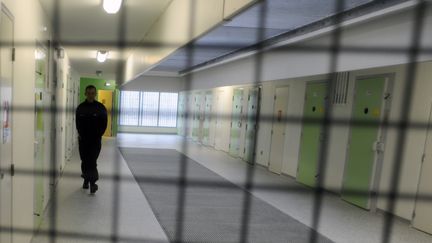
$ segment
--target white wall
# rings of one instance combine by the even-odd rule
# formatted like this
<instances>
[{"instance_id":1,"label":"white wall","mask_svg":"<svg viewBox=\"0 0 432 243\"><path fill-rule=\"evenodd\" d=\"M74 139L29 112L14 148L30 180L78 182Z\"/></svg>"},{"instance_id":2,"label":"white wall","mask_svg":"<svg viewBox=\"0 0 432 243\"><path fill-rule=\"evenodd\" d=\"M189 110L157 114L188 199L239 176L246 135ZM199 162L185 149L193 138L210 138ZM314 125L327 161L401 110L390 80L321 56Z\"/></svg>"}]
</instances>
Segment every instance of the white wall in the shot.
<instances>
[{"instance_id":1,"label":"white wall","mask_svg":"<svg viewBox=\"0 0 432 243\"><path fill-rule=\"evenodd\" d=\"M174 77L167 77L145 76L140 76L140 77L121 86L120 88L121 90L138 91L145 91L166 92L179 92L184 90L184 82L182 79Z\"/></svg>"},{"instance_id":2,"label":"white wall","mask_svg":"<svg viewBox=\"0 0 432 243\"><path fill-rule=\"evenodd\" d=\"M10 10L14 17L15 30L15 43L24 43L27 45L16 45L16 60L14 64L13 107L24 107L30 110L25 112L14 111L13 116L12 132L13 146L13 162L17 170L32 171L34 164L34 142L33 138L34 132L34 113L32 110L34 107L35 54L36 40L45 41L49 36L49 27L47 32L42 32L43 26L49 26L45 18L38 0L27 0L24 5L22 1L6 0L0 1ZM17 174L13 178L13 227L29 230L33 230L33 198L34 178L28 174L23 175ZM29 242L32 235L15 233L13 237L13 242Z\"/></svg>"},{"instance_id":3,"label":"white wall","mask_svg":"<svg viewBox=\"0 0 432 243\"><path fill-rule=\"evenodd\" d=\"M328 52L306 52L273 50L265 53L262 66L262 77L260 83L263 87L263 98L261 102L261 120L258 134L257 155L257 163L267 167L270 148L272 122L264 122L266 117L271 118L273 110L275 88L280 85L290 85L290 93L287 115L299 118L303 115L303 109L305 86L307 81L328 80L327 74L330 69L330 57ZM349 119L352 112L352 103L356 78L360 76L390 74L394 74L394 89L390 115L392 122L400 119L401 106L404 102L403 97L406 72L407 53L361 52L345 52L339 55L336 71L350 71L349 90L349 99L347 105L334 105L332 109L334 118ZM378 17L372 20L345 28L343 32L342 42L344 46L359 46L409 48L413 26L413 14L412 10L408 10L383 17ZM252 56L198 71L190 76L191 84L191 90L215 90L223 87L228 90L238 86L250 86L255 79L254 74L254 63L256 56ZM328 145L328 153L326 175L324 179L325 188L337 192L341 191L348 142L350 130L348 126L330 126L330 141ZM409 130L404 148L403 168L399 182L399 191L412 194L416 193L423 146L425 141L425 132L420 130ZM417 122L427 122L428 116L432 102L431 94L432 90L432 62L424 62L419 65L417 74L410 119ZM300 145L301 123L287 126L282 173L295 177L297 172L298 156ZM397 130L389 128L387 135L382 174L379 183L379 190L387 192L390 187L394 157L397 135ZM427 27L432 25L432 8L428 7L421 43L425 47L432 48L432 29ZM403 218L410 219L414 206L414 200L401 200L397 202L395 214ZM328 46L330 38L327 34L300 43L304 45L310 44ZM217 130L216 139L221 144L229 144L229 136L221 135L223 130ZM432 55L421 54L417 61L432 60ZM387 201L381 198L378 202L378 208L385 210ZM231 101L232 95L225 98ZM225 112L230 112L227 105ZM225 133L230 128L224 128Z\"/></svg>"},{"instance_id":4,"label":"white wall","mask_svg":"<svg viewBox=\"0 0 432 243\"><path fill-rule=\"evenodd\" d=\"M19 171L33 171L34 167L34 139L35 127L34 106L35 78L36 62L35 58L36 42L44 43L51 38L51 28L50 23L38 0L27 0L25 4L21 1L5 0L0 1L7 7L14 17L14 34L16 46L16 59L14 65L13 96L12 107L22 107L26 108L25 113L18 110L13 111L12 137L13 141L13 162L18 173L13 177L13 227L19 229L28 230L28 233L22 233L17 229L13 235L13 242L30 242L32 235L34 217L33 213L34 205L34 177L29 174L20 174ZM66 72L58 79L65 84L65 91L67 86L67 77L69 74L67 58L64 63ZM50 161L50 153L53 148L49 147L45 152L46 163ZM62 135L61 139L62 147L66 143L66 139L74 139ZM59 94L48 91L45 95L49 97ZM64 127L66 122L64 119L59 119L60 125ZM45 141L48 144L52 143L48 135ZM59 159L58 164L64 164L64 159ZM60 109L64 105L63 100L59 104ZM53 82L52 75L50 75L50 86ZM46 200L48 200L49 193L46 189ZM55 125L50 123L48 127ZM51 134L48 130L46 134ZM45 182L48 183L48 177ZM52 64L50 67L52 71Z\"/></svg>"}]
</instances>

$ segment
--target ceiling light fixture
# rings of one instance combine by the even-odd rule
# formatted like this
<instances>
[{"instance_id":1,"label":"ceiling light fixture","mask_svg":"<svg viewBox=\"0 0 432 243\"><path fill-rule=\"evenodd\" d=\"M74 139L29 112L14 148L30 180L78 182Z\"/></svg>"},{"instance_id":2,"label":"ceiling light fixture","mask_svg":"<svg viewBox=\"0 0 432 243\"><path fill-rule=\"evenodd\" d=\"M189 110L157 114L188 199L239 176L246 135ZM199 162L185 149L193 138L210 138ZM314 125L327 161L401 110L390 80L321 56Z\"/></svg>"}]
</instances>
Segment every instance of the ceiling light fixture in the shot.
<instances>
[{"instance_id":1,"label":"ceiling light fixture","mask_svg":"<svg viewBox=\"0 0 432 243\"><path fill-rule=\"evenodd\" d=\"M120 9L122 5L122 0L103 0L103 7L105 11L109 14L116 14Z\"/></svg>"},{"instance_id":2,"label":"ceiling light fixture","mask_svg":"<svg viewBox=\"0 0 432 243\"><path fill-rule=\"evenodd\" d=\"M108 56L108 52L106 51L97 51L97 57L96 57L98 62L102 63L105 62Z\"/></svg>"}]
</instances>

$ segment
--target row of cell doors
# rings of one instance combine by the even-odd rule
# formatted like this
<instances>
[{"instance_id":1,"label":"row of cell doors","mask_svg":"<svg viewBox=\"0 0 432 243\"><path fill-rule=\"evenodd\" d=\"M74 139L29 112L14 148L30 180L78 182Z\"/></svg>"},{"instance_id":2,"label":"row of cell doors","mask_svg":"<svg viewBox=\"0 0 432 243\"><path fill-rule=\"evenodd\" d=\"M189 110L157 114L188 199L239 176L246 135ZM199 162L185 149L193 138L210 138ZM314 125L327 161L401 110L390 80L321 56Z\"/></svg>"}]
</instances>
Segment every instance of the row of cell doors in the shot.
<instances>
[{"instance_id":1,"label":"row of cell doors","mask_svg":"<svg viewBox=\"0 0 432 243\"><path fill-rule=\"evenodd\" d=\"M382 152L379 148L384 138L384 134L380 131L378 123L385 116L384 111L386 106L384 93L387 86L387 77L360 79L356 81L356 94L354 100L354 109L352 117L357 124L372 124L365 126L351 126L350 143L344 178L342 198L347 201L363 208L370 208L370 197L368 193L372 188L374 179L372 174L379 169L374 166L380 157ZM306 85L305 98L302 121L294 119L290 120L286 114L288 106L289 87L281 87L276 89L269 169L277 173L281 173L286 134L286 128L292 123L302 122L302 127L297 175L297 181L310 187L315 187L319 181L322 171L319 171L321 160L326 155L325 132L323 125L326 117L326 113L331 101L328 94L328 82L311 82ZM358 191L365 192L364 196L353 193Z\"/></svg>"},{"instance_id":2,"label":"row of cell doors","mask_svg":"<svg viewBox=\"0 0 432 243\"><path fill-rule=\"evenodd\" d=\"M391 99L391 81L389 76L364 77L356 80L352 117L350 123L350 134L341 195L342 199L361 208L368 209L375 206L375 201L371 199L371 191L376 190L383 157L385 136L385 129L380 127L379 123L387 118ZM319 170L322 159L326 154L324 150L328 148L325 143L325 132L324 121L330 102L327 82L311 82L306 85L298 168L296 179L301 183L310 187L316 187L323 172ZM288 104L289 87L276 88L269 170L277 173L281 171L286 128L291 122L286 115ZM432 133L429 127L418 192L419 196L432 195L432 157L427 155L426 151L432 151ZM432 234L432 202L418 198L416 204L416 210L413 225L417 228Z\"/></svg>"},{"instance_id":3,"label":"row of cell doors","mask_svg":"<svg viewBox=\"0 0 432 243\"><path fill-rule=\"evenodd\" d=\"M225 108L224 91L212 92L213 91L197 92L187 95L181 95L179 98L179 113L178 126L180 135L185 135L185 121L189 120L192 125L191 130L191 136L193 140L208 146L217 147L217 141L225 124L229 124L230 130L230 135L229 153L231 156L240 158L250 163L254 163L256 140L256 136L258 127L259 107L261 87L251 87L247 88L236 88L233 90L232 103L232 112L229 114L224 113ZM186 113L187 107L190 107L191 113L186 120Z\"/></svg>"}]
</instances>

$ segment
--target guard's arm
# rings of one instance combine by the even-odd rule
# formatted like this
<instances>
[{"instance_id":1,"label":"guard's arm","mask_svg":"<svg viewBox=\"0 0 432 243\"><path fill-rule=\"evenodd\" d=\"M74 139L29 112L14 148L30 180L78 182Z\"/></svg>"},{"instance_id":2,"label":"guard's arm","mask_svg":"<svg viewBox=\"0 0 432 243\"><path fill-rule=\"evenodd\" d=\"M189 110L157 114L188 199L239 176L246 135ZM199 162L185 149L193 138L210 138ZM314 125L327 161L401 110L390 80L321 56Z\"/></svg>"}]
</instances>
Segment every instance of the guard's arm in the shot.
<instances>
[{"instance_id":1,"label":"guard's arm","mask_svg":"<svg viewBox=\"0 0 432 243\"><path fill-rule=\"evenodd\" d=\"M104 136L103 135L105 132L107 128L108 118L107 110L106 109L104 105L102 103L101 105L101 109L102 109L101 113L102 115L100 117L101 121L100 119L100 136Z\"/></svg>"}]
</instances>

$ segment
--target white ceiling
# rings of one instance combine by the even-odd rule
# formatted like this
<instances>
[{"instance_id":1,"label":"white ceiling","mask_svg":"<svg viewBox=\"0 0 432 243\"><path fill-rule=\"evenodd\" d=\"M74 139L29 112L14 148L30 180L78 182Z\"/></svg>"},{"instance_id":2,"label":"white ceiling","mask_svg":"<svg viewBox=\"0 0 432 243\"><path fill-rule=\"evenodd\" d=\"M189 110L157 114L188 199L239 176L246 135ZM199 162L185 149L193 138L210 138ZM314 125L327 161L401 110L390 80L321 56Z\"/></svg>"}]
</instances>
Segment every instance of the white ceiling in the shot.
<instances>
[{"instance_id":1,"label":"white ceiling","mask_svg":"<svg viewBox=\"0 0 432 243\"><path fill-rule=\"evenodd\" d=\"M135 43L141 40L149 30L158 17L161 15L172 0L123 0L123 10L125 13L124 25L120 26L120 12L114 15L110 15L105 12L102 7L102 0L58 0L59 4L57 13L58 19L55 19L54 8L54 0L39 0L50 18L58 24L59 36L60 41L65 48L74 69L84 76L95 76L96 69L104 72L104 78L111 79L115 78L115 72L120 55L116 50L117 43L121 38L129 43ZM110 56L108 62L101 64L96 61L96 50L106 50L110 51ZM120 31L125 34L121 36L119 35Z\"/></svg>"}]
</instances>

